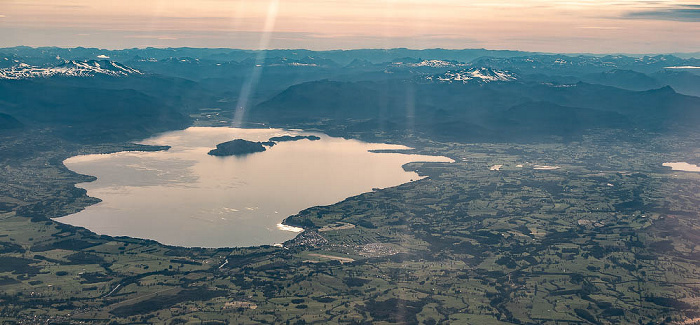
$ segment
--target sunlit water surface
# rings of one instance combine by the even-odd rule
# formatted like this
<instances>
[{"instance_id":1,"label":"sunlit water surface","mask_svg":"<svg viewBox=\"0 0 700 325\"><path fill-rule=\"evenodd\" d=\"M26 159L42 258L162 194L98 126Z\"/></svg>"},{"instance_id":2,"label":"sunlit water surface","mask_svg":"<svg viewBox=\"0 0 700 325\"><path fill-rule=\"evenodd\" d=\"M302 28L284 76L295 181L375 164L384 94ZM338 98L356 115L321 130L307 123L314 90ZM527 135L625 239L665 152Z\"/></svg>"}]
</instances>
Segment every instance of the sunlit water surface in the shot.
<instances>
[{"instance_id":1,"label":"sunlit water surface","mask_svg":"<svg viewBox=\"0 0 700 325\"><path fill-rule=\"evenodd\" d=\"M264 141L273 136L286 135L308 135L312 133L269 129L250 129L194 127L166 133L141 141L145 144L171 146L170 150L155 152L121 152L112 154L76 156L63 161L68 168L78 173L96 176L96 181L77 185L86 189L89 195L104 200L78 213L57 219L61 222L84 227L101 234L152 239L165 244L184 246L219 247L265 245L280 243L296 236L295 229L280 224L284 218L311 206L332 204L348 197L381 188L399 185L420 178L416 173L403 171L402 165L415 161L452 162L450 158L396 153L372 153L367 150L386 149L406 149L402 146L359 142L314 133L322 139L317 141L304 140L279 143L266 151L241 157L215 157L207 154L216 144L238 138L254 141Z\"/></svg>"},{"instance_id":2,"label":"sunlit water surface","mask_svg":"<svg viewBox=\"0 0 700 325\"><path fill-rule=\"evenodd\" d=\"M663 163L663 166L669 167L673 168L671 169L677 171L700 172L700 166L691 164L684 162L666 162L668 163Z\"/></svg>"}]
</instances>

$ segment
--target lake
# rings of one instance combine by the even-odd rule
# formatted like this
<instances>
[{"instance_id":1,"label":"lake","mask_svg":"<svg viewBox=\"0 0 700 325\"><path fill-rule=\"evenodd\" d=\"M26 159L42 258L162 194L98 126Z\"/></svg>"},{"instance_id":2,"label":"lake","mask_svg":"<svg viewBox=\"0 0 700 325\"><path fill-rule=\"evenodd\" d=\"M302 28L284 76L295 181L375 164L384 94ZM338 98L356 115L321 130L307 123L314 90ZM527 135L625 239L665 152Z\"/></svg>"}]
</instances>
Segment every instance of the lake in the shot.
<instances>
[{"instance_id":1,"label":"lake","mask_svg":"<svg viewBox=\"0 0 700 325\"><path fill-rule=\"evenodd\" d=\"M663 163L663 166L667 167L671 167L672 170L677 171L699 172L700 172L700 166L691 164L684 162L666 162L668 163Z\"/></svg>"},{"instance_id":2,"label":"lake","mask_svg":"<svg viewBox=\"0 0 700 325\"><path fill-rule=\"evenodd\" d=\"M140 142L144 144L172 146L168 151L148 152L122 152L110 154L76 156L63 161L68 168L78 173L97 177L96 181L76 185L87 190L89 196L100 198L102 202L88 207L82 211L56 220L63 223L84 227L100 234L151 239L169 245L195 247L223 247L269 245L281 243L294 237L301 229L280 225L283 219L308 207L333 204L346 198L379 188L393 187L420 178L416 173L403 170L402 165L411 162L453 162L449 158L443 157L394 153L373 153L369 150L400 150L409 148L400 145L378 144L331 137L323 134L279 129L248 129L213 127L192 127L185 130L164 133ZM240 157L215 157L207 154L216 144L234 139L265 141L271 137L282 135L316 135L322 139L315 141L305 140L281 142L265 151Z\"/></svg>"}]
</instances>

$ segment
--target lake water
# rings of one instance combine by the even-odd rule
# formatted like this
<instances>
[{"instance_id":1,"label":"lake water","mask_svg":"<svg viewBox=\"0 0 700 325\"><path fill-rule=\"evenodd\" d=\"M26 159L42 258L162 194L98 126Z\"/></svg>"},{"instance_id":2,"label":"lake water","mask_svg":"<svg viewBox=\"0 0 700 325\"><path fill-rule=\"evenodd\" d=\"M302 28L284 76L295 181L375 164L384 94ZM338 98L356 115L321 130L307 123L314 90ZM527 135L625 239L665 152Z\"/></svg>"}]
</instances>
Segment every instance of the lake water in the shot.
<instances>
[{"instance_id":1,"label":"lake water","mask_svg":"<svg viewBox=\"0 0 700 325\"><path fill-rule=\"evenodd\" d=\"M165 244L184 246L218 247L268 245L279 243L293 238L300 229L280 225L283 219L311 206L334 204L348 197L380 188L389 187L419 179L416 173L403 171L402 165L415 161L452 162L450 158L396 153L372 153L367 150L390 149L407 149L399 145L376 144L330 137L322 134L274 129L248 129L201 127L193 127L184 130L165 133L140 142L146 144L171 146L170 150L155 152L121 152L112 154L75 156L64 161L67 167L76 172L97 177L96 181L76 185L86 189L89 195L104 200L78 213L56 219L61 222L87 228L99 234L153 239ZM316 135L322 138L317 141L303 140L279 143L266 151L241 157L215 157L207 154L216 144L238 138L254 141L265 141L272 136L287 135Z\"/></svg>"},{"instance_id":2,"label":"lake water","mask_svg":"<svg viewBox=\"0 0 700 325\"><path fill-rule=\"evenodd\" d=\"M674 170L681 171L696 172L700 172L700 166L695 165L684 162L666 162L668 163L663 163L663 166L670 167Z\"/></svg>"}]
</instances>

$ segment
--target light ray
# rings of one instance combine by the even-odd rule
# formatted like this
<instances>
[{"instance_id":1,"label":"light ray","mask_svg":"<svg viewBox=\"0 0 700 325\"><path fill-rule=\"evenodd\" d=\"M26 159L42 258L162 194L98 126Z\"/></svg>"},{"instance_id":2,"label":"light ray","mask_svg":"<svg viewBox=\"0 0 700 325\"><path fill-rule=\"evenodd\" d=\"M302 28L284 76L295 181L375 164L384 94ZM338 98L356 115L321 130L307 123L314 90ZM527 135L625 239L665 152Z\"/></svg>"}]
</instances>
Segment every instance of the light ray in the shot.
<instances>
[{"instance_id":1,"label":"light ray","mask_svg":"<svg viewBox=\"0 0 700 325\"><path fill-rule=\"evenodd\" d=\"M271 37L274 29L279 7L279 0L272 0L269 5L265 22L258 49L260 50L257 55L250 77L242 85L235 111L232 126L241 128L251 97L254 93L261 76L267 53L266 51L269 47Z\"/></svg>"}]
</instances>

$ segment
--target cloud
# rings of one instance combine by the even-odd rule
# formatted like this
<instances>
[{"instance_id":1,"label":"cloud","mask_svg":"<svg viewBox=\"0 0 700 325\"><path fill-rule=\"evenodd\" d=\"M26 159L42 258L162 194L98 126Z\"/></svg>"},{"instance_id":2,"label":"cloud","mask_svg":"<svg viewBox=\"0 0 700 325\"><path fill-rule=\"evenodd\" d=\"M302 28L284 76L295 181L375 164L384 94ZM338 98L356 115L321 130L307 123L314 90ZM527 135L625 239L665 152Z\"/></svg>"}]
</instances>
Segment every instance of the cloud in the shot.
<instances>
[{"instance_id":1,"label":"cloud","mask_svg":"<svg viewBox=\"0 0 700 325\"><path fill-rule=\"evenodd\" d=\"M614 26L579 26L578 29L583 29L602 30L620 30L625 28Z\"/></svg>"},{"instance_id":2,"label":"cloud","mask_svg":"<svg viewBox=\"0 0 700 325\"><path fill-rule=\"evenodd\" d=\"M176 38L171 36L163 35L152 35L144 34L141 34L137 35L127 35L123 37L125 38L144 39L158 39L162 40L173 39L178 39Z\"/></svg>"},{"instance_id":3,"label":"cloud","mask_svg":"<svg viewBox=\"0 0 700 325\"><path fill-rule=\"evenodd\" d=\"M59 5L54 5L54 8L61 9L89 9L90 7L86 5L82 5L64 4L57 4Z\"/></svg>"},{"instance_id":4,"label":"cloud","mask_svg":"<svg viewBox=\"0 0 700 325\"><path fill-rule=\"evenodd\" d=\"M629 12L623 16L623 18L632 19L666 20L671 21L694 22L700 22L700 5L679 5L674 7L661 9Z\"/></svg>"}]
</instances>

